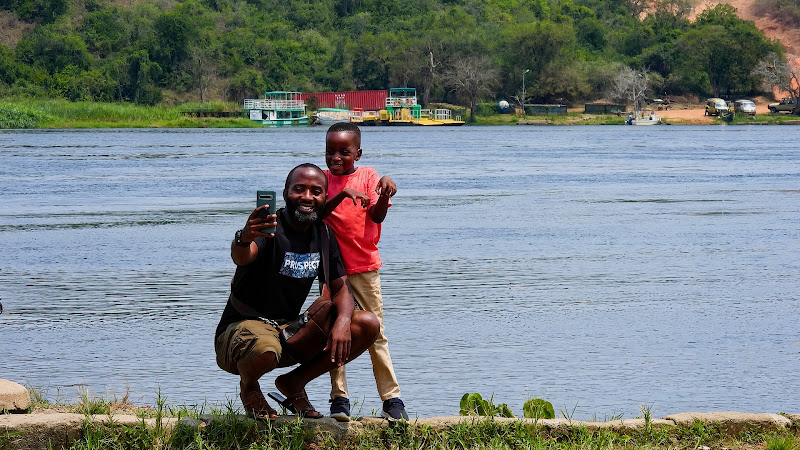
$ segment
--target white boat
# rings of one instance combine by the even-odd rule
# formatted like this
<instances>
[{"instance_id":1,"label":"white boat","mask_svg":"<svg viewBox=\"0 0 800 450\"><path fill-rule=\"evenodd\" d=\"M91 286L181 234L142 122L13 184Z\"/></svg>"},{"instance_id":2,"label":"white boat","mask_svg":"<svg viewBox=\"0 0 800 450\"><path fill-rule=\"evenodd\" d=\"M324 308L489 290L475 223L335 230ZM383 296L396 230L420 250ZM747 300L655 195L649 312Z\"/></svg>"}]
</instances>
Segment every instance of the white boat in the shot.
<instances>
[{"instance_id":1,"label":"white boat","mask_svg":"<svg viewBox=\"0 0 800 450\"><path fill-rule=\"evenodd\" d=\"M625 123L628 125L656 125L661 123L661 118L652 111L646 112L636 111L629 116Z\"/></svg>"},{"instance_id":2,"label":"white boat","mask_svg":"<svg viewBox=\"0 0 800 450\"><path fill-rule=\"evenodd\" d=\"M265 92L265 99L244 99L243 108L251 120L260 122L265 125L282 127L280 126L285 126L308 125L309 121L306 111L306 105L299 92L279 91Z\"/></svg>"},{"instance_id":3,"label":"white boat","mask_svg":"<svg viewBox=\"0 0 800 450\"><path fill-rule=\"evenodd\" d=\"M335 108L319 108L315 116L316 118L315 123L320 125L329 126L335 123L350 121L351 110Z\"/></svg>"}]
</instances>

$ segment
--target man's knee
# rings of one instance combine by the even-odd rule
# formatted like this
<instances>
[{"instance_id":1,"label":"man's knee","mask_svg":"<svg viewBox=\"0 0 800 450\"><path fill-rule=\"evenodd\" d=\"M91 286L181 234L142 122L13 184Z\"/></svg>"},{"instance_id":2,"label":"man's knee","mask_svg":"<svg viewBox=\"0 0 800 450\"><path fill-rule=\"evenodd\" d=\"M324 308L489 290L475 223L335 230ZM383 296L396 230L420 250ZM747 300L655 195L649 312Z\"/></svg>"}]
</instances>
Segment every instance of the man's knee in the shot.
<instances>
[{"instance_id":1,"label":"man's knee","mask_svg":"<svg viewBox=\"0 0 800 450\"><path fill-rule=\"evenodd\" d=\"M371 342L376 339L380 330L380 323L377 317L373 313L365 311L355 311L351 323L351 333L355 334L369 340Z\"/></svg>"},{"instance_id":2,"label":"man's knee","mask_svg":"<svg viewBox=\"0 0 800 450\"><path fill-rule=\"evenodd\" d=\"M267 351L259 355L249 358L240 360L235 363L240 375L244 378L259 378L266 373L270 372L278 366L278 362L277 355L271 351Z\"/></svg>"},{"instance_id":3,"label":"man's knee","mask_svg":"<svg viewBox=\"0 0 800 450\"><path fill-rule=\"evenodd\" d=\"M217 355L217 363L223 370L239 375L242 367L247 367L247 373L250 374L256 371L271 370L275 368L279 359L282 350L277 329L268 324L253 320L248 320L232 324L215 340L215 348Z\"/></svg>"}]
</instances>

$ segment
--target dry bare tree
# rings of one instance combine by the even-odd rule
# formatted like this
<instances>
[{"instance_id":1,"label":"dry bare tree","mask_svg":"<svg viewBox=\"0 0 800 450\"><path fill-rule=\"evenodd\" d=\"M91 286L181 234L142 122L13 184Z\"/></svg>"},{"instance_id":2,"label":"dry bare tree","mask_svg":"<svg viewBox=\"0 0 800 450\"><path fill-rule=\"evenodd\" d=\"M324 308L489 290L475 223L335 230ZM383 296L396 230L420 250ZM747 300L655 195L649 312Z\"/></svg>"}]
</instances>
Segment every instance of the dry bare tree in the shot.
<instances>
[{"instance_id":1,"label":"dry bare tree","mask_svg":"<svg viewBox=\"0 0 800 450\"><path fill-rule=\"evenodd\" d=\"M757 64L751 73L762 81L762 85L765 90L772 91L776 88L788 92L793 100L793 102L796 106L800 100L800 67L794 66L774 52L771 52ZM794 112L800 114L800 110L796 107Z\"/></svg>"},{"instance_id":2,"label":"dry bare tree","mask_svg":"<svg viewBox=\"0 0 800 450\"><path fill-rule=\"evenodd\" d=\"M459 95L468 100L470 107L470 122L475 121L475 111L478 100L493 93L493 89L498 85L499 81L498 71L493 67L489 58L485 56L467 56L469 57L460 58L444 73L445 85Z\"/></svg>"},{"instance_id":3,"label":"dry bare tree","mask_svg":"<svg viewBox=\"0 0 800 450\"><path fill-rule=\"evenodd\" d=\"M613 79L609 88L607 95L613 101L626 104L630 103L635 111L641 110L643 106L648 88L649 76L647 71L638 72L627 66L621 66L618 73Z\"/></svg>"}]
</instances>

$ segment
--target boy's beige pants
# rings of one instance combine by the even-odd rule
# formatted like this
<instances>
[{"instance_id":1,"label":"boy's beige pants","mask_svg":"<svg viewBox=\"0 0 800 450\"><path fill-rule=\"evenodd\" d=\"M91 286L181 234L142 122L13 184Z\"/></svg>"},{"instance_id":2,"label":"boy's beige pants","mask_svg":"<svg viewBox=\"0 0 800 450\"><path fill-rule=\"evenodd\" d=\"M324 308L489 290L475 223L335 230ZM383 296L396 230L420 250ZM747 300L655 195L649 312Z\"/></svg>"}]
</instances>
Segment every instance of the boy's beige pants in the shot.
<instances>
[{"instance_id":1,"label":"boy's beige pants","mask_svg":"<svg viewBox=\"0 0 800 450\"><path fill-rule=\"evenodd\" d=\"M363 309L376 315L380 323L380 329L377 339L368 349L372 363L374 377L381 400L400 397L400 389L393 369L383 322L383 306L379 274L377 269L373 271L346 275L356 302ZM330 372L332 385L331 398L340 397L348 397L347 384L345 374L345 365Z\"/></svg>"}]
</instances>

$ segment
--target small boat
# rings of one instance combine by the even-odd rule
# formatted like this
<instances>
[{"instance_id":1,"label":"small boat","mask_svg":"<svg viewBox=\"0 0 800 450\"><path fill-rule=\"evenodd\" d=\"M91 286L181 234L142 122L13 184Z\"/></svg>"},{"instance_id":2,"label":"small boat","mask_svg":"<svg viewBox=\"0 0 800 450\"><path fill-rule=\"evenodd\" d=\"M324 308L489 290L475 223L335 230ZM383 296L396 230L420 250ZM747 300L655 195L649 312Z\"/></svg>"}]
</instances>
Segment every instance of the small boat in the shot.
<instances>
[{"instance_id":1,"label":"small boat","mask_svg":"<svg viewBox=\"0 0 800 450\"><path fill-rule=\"evenodd\" d=\"M625 122L626 125L656 125L661 123L661 118L652 111L636 111L628 117L628 118Z\"/></svg>"},{"instance_id":2,"label":"small boat","mask_svg":"<svg viewBox=\"0 0 800 450\"><path fill-rule=\"evenodd\" d=\"M281 91L265 92L265 99L244 99L243 108L245 112L251 120L260 122L265 125L280 127L287 126L308 125L309 121L306 111L306 104L301 98L301 92Z\"/></svg>"},{"instance_id":3,"label":"small boat","mask_svg":"<svg viewBox=\"0 0 800 450\"><path fill-rule=\"evenodd\" d=\"M350 120L351 111L346 109L334 108L319 108L315 115L315 123L320 125L329 126L338 122L346 122Z\"/></svg>"}]
</instances>

